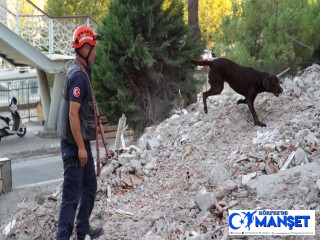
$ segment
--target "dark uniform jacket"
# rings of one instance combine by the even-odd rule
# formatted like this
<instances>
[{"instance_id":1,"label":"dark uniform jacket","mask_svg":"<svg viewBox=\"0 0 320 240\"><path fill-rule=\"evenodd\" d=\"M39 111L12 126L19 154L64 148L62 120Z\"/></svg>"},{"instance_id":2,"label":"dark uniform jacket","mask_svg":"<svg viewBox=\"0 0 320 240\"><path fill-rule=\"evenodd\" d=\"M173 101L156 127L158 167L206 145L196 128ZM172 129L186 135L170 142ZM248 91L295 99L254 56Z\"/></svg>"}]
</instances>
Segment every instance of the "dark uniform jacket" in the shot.
<instances>
[{"instance_id":1,"label":"dark uniform jacket","mask_svg":"<svg viewBox=\"0 0 320 240\"><path fill-rule=\"evenodd\" d=\"M79 89L73 89L73 93L70 89L70 85L75 74L80 71L84 76L84 89L82 89L86 91L80 105L79 114L82 135L85 142L91 141L96 139L96 130L93 99L89 83L90 79L87 79L86 75L82 72L80 67L76 64L72 64L69 68L67 72L64 86L62 99L60 105L57 127L59 136L64 143L71 144L76 144L72 134L70 124L69 118L70 100L70 92L75 95Z\"/></svg>"}]
</instances>

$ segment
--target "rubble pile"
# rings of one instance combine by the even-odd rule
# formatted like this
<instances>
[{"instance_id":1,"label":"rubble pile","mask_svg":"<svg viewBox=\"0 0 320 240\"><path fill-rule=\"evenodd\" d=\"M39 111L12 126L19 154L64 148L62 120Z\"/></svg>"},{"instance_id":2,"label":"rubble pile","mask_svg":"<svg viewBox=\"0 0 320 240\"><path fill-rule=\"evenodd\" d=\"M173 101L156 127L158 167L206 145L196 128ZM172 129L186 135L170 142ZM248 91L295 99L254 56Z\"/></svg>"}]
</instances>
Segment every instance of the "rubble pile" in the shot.
<instances>
[{"instance_id":1,"label":"rubble pile","mask_svg":"<svg viewBox=\"0 0 320 240\"><path fill-rule=\"evenodd\" d=\"M254 126L252 117L247 106L235 104L241 95L213 97L208 105L208 114L204 114L202 102L189 106L183 114L178 113L156 126L149 127L136 144L117 152L108 170L110 174L99 179L99 188L91 221L93 225L103 226L106 234L99 239L141 239L150 240L173 239L203 240L208 239L228 239L228 209L251 209L296 210L311 209L320 210L319 192L320 188L320 128L320 66L313 65L293 78L284 78L282 85L284 92L278 99L269 93L258 94L255 104L259 119L268 125L264 128ZM48 196L39 196L32 202L19 204L17 211L8 222L12 223L5 239L55 239L61 194L59 186L55 194ZM311 236L304 239L317 239L320 234L319 222L320 211L316 211L316 236ZM281 236L246 237L246 239L295 239Z\"/></svg>"}]
</instances>

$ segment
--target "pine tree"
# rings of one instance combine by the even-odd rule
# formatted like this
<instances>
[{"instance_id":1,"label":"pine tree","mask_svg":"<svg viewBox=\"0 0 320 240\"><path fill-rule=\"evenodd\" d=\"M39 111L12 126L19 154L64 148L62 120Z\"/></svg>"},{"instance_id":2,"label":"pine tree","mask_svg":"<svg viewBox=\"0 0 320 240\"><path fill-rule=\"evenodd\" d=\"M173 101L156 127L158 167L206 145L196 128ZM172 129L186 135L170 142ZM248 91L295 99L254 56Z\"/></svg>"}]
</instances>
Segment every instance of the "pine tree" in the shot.
<instances>
[{"instance_id":1,"label":"pine tree","mask_svg":"<svg viewBox=\"0 0 320 240\"><path fill-rule=\"evenodd\" d=\"M190 103L195 100L198 84L193 76L193 70L189 60L198 57L202 46L192 39L191 31L183 20L183 3L179 0L173 0L169 6L163 7L164 0L113 0L110 4L108 14L97 31L103 36L97 47L97 53L94 68L94 83L96 98L102 113L106 116L109 122L116 123L123 112L127 116L129 124L137 133L149 125L159 122L166 118L174 105L180 89L186 103Z\"/></svg>"},{"instance_id":2,"label":"pine tree","mask_svg":"<svg viewBox=\"0 0 320 240\"><path fill-rule=\"evenodd\" d=\"M312 11L313 2L308 0L248 0L239 5L234 3L233 15L225 17L221 26L222 34L217 37L216 52L219 56L223 55L241 64L253 66L266 71L279 72L289 66L295 68L301 63L310 60L319 37L317 37L314 31L314 23L316 16Z\"/></svg>"},{"instance_id":3,"label":"pine tree","mask_svg":"<svg viewBox=\"0 0 320 240\"><path fill-rule=\"evenodd\" d=\"M317 62L315 63L320 64L320 34L319 36L320 28L320 13L319 15L320 9L320 0L314 0L313 4L311 4L312 13L313 19L313 26L312 30L313 41L316 42L316 46L313 53L313 57L312 61Z\"/></svg>"}]
</instances>

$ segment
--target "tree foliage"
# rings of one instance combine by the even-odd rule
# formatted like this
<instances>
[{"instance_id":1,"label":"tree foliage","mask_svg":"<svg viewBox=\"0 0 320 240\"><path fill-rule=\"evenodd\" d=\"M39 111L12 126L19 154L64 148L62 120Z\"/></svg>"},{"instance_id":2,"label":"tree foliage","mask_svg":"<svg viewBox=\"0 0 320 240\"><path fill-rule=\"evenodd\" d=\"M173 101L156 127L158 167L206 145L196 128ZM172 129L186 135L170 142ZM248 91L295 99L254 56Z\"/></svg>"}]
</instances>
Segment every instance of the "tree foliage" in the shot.
<instances>
[{"instance_id":1,"label":"tree foliage","mask_svg":"<svg viewBox=\"0 0 320 240\"><path fill-rule=\"evenodd\" d=\"M49 14L55 16L78 15L87 15L99 21L107 14L108 8L109 0L47 0L45 7L45 11Z\"/></svg>"},{"instance_id":2,"label":"tree foliage","mask_svg":"<svg viewBox=\"0 0 320 240\"><path fill-rule=\"evenodd\" d=\"M312 39L311 41L316 43L316 46L313 53L313 58L312 60L317 62L319 65L320 59L320 41L319 37L320 27L320 13L319 15L320 9L320 0L313 0L312 5L311 3L312 15L314 16L313 23L313 30Z\"/></svg>"},{"instance_id":3,"label":"tree foliage","mask_svg":"<svg viewBox=\"0 0 320 240\"><path fill-rule=\"evenodd\" d=\"M123 112L125 113L132 128L138 131L149 125L165 119L178 97L179 88L184 97L186 104L190 103L195 99L197 90L197 83L192 75L193 70L188 60L200 55L200 47L192 38L190 29L183 20L183 3L179 0L173 0L168 6L164 7L163 0L113 0L110 4L109 13L103 20L98 30L102 37L97 47L97 53L94 68L94 84L96 97L102 113L107 117L108 121L116 123Z\"/></svg>"},{"instance_id":4,"label":"tree foliage","mask_svg":"<svg viewBox=\"0 0 320 240\"><path fill-rule=\"evenodd\" d=\"M201 31L201 35L202 41L206 41L210 45L207 47L212 48L214 44L213 41L216 34L221 32L220 29L220 25L222 21L222 16L232 14L232 0L194 0L191 2L198 2L198 18L199 26ZM188 11L189 0L184 0L184 7L185 15L184 19L186 23L188 22L190 15ZM165 0L165 5L169 5L173 0ZM244 0L237 0L238 4L239 3Z\"/></svg>"},{"instance_id":5,"label":"tree foliage","mask_svg":"<svg viewBox=\"0 0 320 240\"><path fill-rule=\"evenodd\" d=\"M222 16L231 14L231 6L232 8L231 0L202 0L200 1L199 2L199 21L200 27L202 34L202 38L208 40L208 42L211 42L216 34L220 32L220 27Z\"/></svg>"},{"instance_id":6,"label":"tree foliage","mask_svg":"<svg viewBox=\"0 0 320 240\"><path fill-rule=\"evenodd\" d=\"M307 0L249 0L239 4L234 2L232 15L224 17L221 26L221 33L216 37L217 44L215 50L218 56L225 56L241 64L254 66L267 71L279 72L288 66L295 67L300 63L310 59L319 41L319 34L315 31L319 26L319 1L311 2Z\"/></svg>"}]
</instances>

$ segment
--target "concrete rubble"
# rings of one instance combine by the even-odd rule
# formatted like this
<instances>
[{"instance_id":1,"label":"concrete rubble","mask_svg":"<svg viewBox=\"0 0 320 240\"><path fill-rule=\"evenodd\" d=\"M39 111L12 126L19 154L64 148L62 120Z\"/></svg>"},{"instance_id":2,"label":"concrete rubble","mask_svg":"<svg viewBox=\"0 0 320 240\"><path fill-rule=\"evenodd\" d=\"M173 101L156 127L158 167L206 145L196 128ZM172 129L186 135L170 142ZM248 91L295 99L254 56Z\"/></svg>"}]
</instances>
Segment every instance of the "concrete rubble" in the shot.
<instances>
[{"instance_id":1,"label":"concrete rubble","mask_svg":"<svg viewBox=\"0 0 320 240\"><path fill-rule=\"evenodd\" d=\"M186 109L185 114L178 113L156 126L149 127L137 143L116 153L112 161L112 173L99 179L99 188L91 221L93 225L103 226L106 234L99 239L139 239L150 240L173 239L203 240L210 239L231 239L228 235L228 209L316 209L316 235L303 239L320 239L320 200L319 196L320 186L320 130L320 66L314 65L292 78L283 79L284 92L278 99L270 93L260 94L257 98L255 104L259 119L267 124L266 128L255 126L247 105L235 105L240 95L213 97L208 105L208 114L204 114L202 103L193 104ZM34 201L20 203L15 214L7 222L13 225L6 230L7 235L2 235L3 239L29 240L34 239L55 239L61 194L61 186L57 186L57 191L51 195L38 195ZM248 237L241 239L297 239L290 237L276 236ZM6 226L2 226L2 234Z\"/></svg>"}]
</instances>

